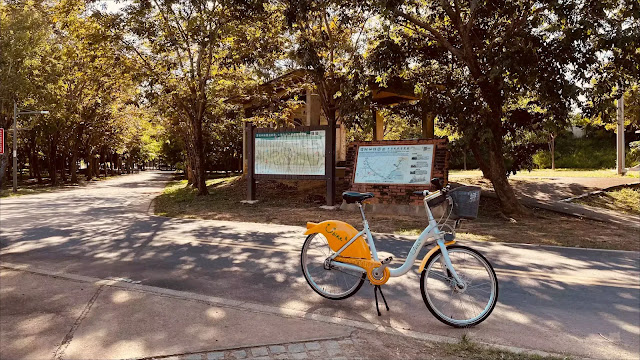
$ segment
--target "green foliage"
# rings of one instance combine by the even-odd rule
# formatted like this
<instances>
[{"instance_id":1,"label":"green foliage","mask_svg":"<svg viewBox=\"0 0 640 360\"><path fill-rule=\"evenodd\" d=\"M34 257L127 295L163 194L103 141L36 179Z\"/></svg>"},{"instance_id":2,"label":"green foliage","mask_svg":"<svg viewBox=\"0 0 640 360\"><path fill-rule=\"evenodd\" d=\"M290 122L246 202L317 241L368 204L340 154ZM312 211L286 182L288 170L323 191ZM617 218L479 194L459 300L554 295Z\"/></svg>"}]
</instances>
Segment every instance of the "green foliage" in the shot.
<instances>
[{"instance_id":1,"label":"green foliage","mask_svg":"<svg viewBox=\"0 0 640 360\"><path fill-rule=\"evenodd\" d=\"M123 161L130 166L154 158L158 147L153 145L155 129L147 107L140 104L136 83L131 75L130 59L122 55L121 46L110 35L109 30L100 24L91 5L82 0L62 0L54 2L12 1L0 3L0 97L2 101L0 116L8 120L13 99L20 109L49 110L49 115L18 116L18 126L26 129L20 132L18 140L20 167L28 167L30 172L38 178L46 166L53 185L57 180L55 174L59 172L64 179L68 167L71 173L71 181L76 181L77 162L82 158L92 165L95 159L105 163L110 161L112 168ZM3 121L3 127L8 127L9 121ZM89 178L95 174L88 172ZM93 168L97 174L98 167Z\"/></svg>"},{"instance_id":2,"label":"green foliage","mask_svg":"<svg viewBox=\"0 0 640 360\"><path fill-rule=\"evenodd\" d=\"M568 132L557 138L555 155L556 157L556 167L561 168L590 169L607 169L615 167L616 159L615 137L610 134L605 133L599 136L575 138ZM534 161L536 168L551 168L551 156L548 150L538 152L534 156Z\"/></svg>"},{"instance_id":3,"label":"green foliage","mask_svg":"<svg viewBox=\"0 0 640 360\"><path fill-rule=\"evenodd\" d=\"M123 12L115 15L101 14L101 20L107 27L115 29L114 35L127 49L127 55L136 60L139 79L148 101L163 112L168 124L178 130L172 133L181 137L186 156L189 179L202 196L208 192L205 184L206 170L223 158L222 153L239 157L237 132L229 132L233 127L224 123L229 120L238 126L237 118L224 100L242 94L242 90L254 82L246 66L254 64L265 66L271 64L271 53L278 53L281 38L275 35L279 28L280 13L258 1L240 1L206 2L190 0L162 0L153 2L137 0L128 3ZM234 141L227 141L233 135Z\"/></svg>"},{"instance_id":4,"label":"green foliage","mask_svg":"<svg viewBox=\"0 0 640 360\"><path fill-rule=\"evenodd\" d=\"M536 168L541 169L546 169L551 168L552 164L551 153L550 151L541 150L534 154L532 160Z\"/></svg>"},{"instance_id":5,"label":"green foliage","mask_svg":"<svg viewBox=\"0 0 640 360\"><path fill-rule=\"evenodd\" d=\"M298 67L304 70L309 84L314 87L321 100L322 110L329 122L336 122L338 110L342 122L351 125L355 119L363 119L362 109L367 97L362 93L369 83L369 76L363 72L362 44L367 38L367 24L373 14L362 6L349 2L338 0L315 1L309 0L283 0L283 10L285 15L286 27L291 43L287 56Z\"/></svg>"},{"instance_id":6,"label":"green foliage","mask_svg":"<svg viewBox=\"0 0 640 360\"><path fill-rule=\"evenodd\" d=\"M416 84L416 89L422 96L425 110L435 113L461 136L460 142L469 146L474 153L484 174L501 187L495 189L505 210L518 213L517 199L506 179L507 174L532 167L531 156L547 144L548 139L567 125L571 103L579 101L581 90L576 83L588 83L597 68L606 62L625 73L637 73L638 56L640 5L635 1L606 1L592 2L570 1L525 2L512 0L485 2L470 1L440 2L385 0L376 2L385 14L382 30L373 39L368 50L367 63L381 80L400 77Z\"/></svg>"},{"instance_id":7,"label":"green foliage","mask_svg":"<svg viewBox=\"0 0 640 360\"><path fill-rule=\"evenodd\" d=\"M640 141L635 141L630 143L629 144L629 150L627 153L626 162L627 160L627 166L631 167L635 166L640 165Z\"/></svg>"},{"instance_id":8,"label":"green foliage","mask_svg":"<svg viewBox=\"0 0 640 360\"><path fill-rule=\"evenodd\" d=\"M620 95L617 88L603 98L598 98L598 103L597 108L593 101L597 100L592 100L588 103L593 108L589 108L586 114L591 116L581 117L578 121L580 125L598 128L603 128L610 131L615 131L617 127L617 100L614 95ZM636 83L629 86L624 93L624 119L625 129L628 131L640 130L640 85Z\"/></svg>"}]
</instances>

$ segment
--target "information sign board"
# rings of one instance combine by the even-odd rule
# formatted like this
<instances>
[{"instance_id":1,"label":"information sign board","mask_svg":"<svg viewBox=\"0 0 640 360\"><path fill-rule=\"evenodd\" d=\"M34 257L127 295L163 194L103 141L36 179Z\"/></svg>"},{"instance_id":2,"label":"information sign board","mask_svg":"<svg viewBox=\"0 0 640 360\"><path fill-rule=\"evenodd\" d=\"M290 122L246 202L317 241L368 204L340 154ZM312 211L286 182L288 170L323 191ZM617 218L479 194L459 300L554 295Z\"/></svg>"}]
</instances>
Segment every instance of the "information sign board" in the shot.
<instances>
[{"instance_id":1,"label":"information sign board","mask_svg":"<svg viewBox=\"0 0 640 360\"><path fill-rule=\"evenodd\" d=\"M434 149L434 144L424 144L422 145L402 145L380 146L359 146L357 156L354 183L377 184L430 184L433 163Z\"/></svg>"},{"instance_id":2,"label":"information sign board","mask_svg":"<svg viewBox=\"0 0 640 360\"><path fill-rule=\"evenodd\" d=\"M255 175L313 175L324 176L326 168L325 165L325 158L326 134L325 130L317 130L315 131L287 132L262 133L258 132L254 134L255 138Z\"/></svg>"}]
</instances>

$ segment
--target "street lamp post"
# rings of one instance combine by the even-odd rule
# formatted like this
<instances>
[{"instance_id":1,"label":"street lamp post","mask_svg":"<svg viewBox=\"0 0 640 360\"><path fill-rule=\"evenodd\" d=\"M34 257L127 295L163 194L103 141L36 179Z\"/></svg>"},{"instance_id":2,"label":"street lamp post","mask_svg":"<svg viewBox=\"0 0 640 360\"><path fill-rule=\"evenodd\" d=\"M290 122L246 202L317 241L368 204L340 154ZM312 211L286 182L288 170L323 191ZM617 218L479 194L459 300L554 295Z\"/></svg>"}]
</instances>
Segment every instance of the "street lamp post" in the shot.
<instances>
[{"instance_id":1,"label":"street lamp post","mask_svg":"<svg viewBox=\"0 0 640 360\"><path fill-rule=\"evenodd\" d=\"M17 104L14 100L14 110L13 133L13 193L17 192L17 129L18 131L17 124L17 119L18 115L43 114L48 114L50 111L18 111Z\"/></svg>"}]
</instances>

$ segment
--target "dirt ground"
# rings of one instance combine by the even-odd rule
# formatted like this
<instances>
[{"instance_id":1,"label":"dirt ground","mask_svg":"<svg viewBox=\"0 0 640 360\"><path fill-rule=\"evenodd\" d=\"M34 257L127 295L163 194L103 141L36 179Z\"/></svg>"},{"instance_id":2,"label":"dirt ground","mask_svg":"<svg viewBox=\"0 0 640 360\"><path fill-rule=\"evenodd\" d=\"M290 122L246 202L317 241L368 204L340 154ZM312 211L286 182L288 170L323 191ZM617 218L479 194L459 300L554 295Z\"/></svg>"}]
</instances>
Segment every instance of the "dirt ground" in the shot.
<instances>
[{"instance_id":1,"label":"dirt ground","mask_svg":"<svg viewBox=\"0 0 640 360\"><path fill-rule=\"evenodd\" d=\"M587 177L582 178L576 177L546 177L538 178L521 176L510 178L509 181L515 192L521 197L527 197L543 201L558 201L609 187L630 184L637 184L640 180L636 177L611 177L607 178ZM484 189L489 190L493 190L491 183L486 179L480 176L457 176L450 177L450 181L460 183L480 186Z\"/></svg>"},{"instance_id":2,"label":"dirt ground","mask_svg":"<svg viewBox=\"0 0 640 360\"><path fill-rule=\"evenodd\" d=\"M259 184L257 194L258 204L241 204L240 201L245 199L246 184L240 176L208 180L210 196L196 197L194 191L186 186L186 181L172 182L155 201L155 212L159 215L174 217L210 219L267 223L304 226L307 221L317 222L329 219L339 219L360 228L361 218L358 212L320 209L320 205L324 204L324 183L311 181L282 183L270 181ZM539 209L532 209L531 215L514 221L502 216L499 210L497 200L485 197L481 201L479 216L476 220L464 222L457 235L461 238L484 241L539 244L576 247L629 250L640 251L640 243L636 231L610 224L563 215ZM427 225L426 217L391 215L372 214L367 215L372 231L379 233L392 233L404 235L416 235Z\"/></svg>"},{"instance_id":3,"label":"dirt ground","mask_svg":"<svg viewBox=\"0 0 640 360\"><path fill-rule=\"evenodd\" d=\"M635 186L631 185L611 191L594 193L578 199L574 199L573 202L584 205L593 206L616 211L624 212L629 214L640 215L640 184L635 184Z\"/></svg>"}]
</instances>

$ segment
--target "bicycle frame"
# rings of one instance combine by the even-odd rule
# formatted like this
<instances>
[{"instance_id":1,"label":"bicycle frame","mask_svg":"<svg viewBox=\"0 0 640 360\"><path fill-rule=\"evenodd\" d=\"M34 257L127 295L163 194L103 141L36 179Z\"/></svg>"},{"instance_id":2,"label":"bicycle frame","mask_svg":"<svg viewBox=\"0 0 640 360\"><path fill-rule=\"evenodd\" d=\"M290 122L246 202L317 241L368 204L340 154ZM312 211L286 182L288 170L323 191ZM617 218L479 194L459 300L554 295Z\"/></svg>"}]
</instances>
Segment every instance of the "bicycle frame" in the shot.
<instances>
[{"instance_id":1,"label":"bicycle frame","mask_svg":"<svg viewBox=\"0 0 640 360\"><path fill-rule=\"evenodd\" d=\"M449 258L444 239L444 235L438 228L438 226L428 205L428 201L440 195L440 190L424 198L424 203L428 216L429 224L418 237L414 243L404 263L399 268L389 268L390 276L395 277L401 276L407 273L411 268L418 256L420 251L428 240L432 239L436 239L436 246L425 256L425 261L439 247L442 253L442 258L446 267L458 284L464 286L464 282L459 278ZM352 238L335 253L330 256L332 266L354 271L361 271L366 272L366 270L358 266L344 263L333 260L338 256L356 240L361 236L365 235L374 260L380 261L372 234L362 206L359 202L358 204L363 220L363 230L358 233Z\"/></svg>"}]
</instances>

